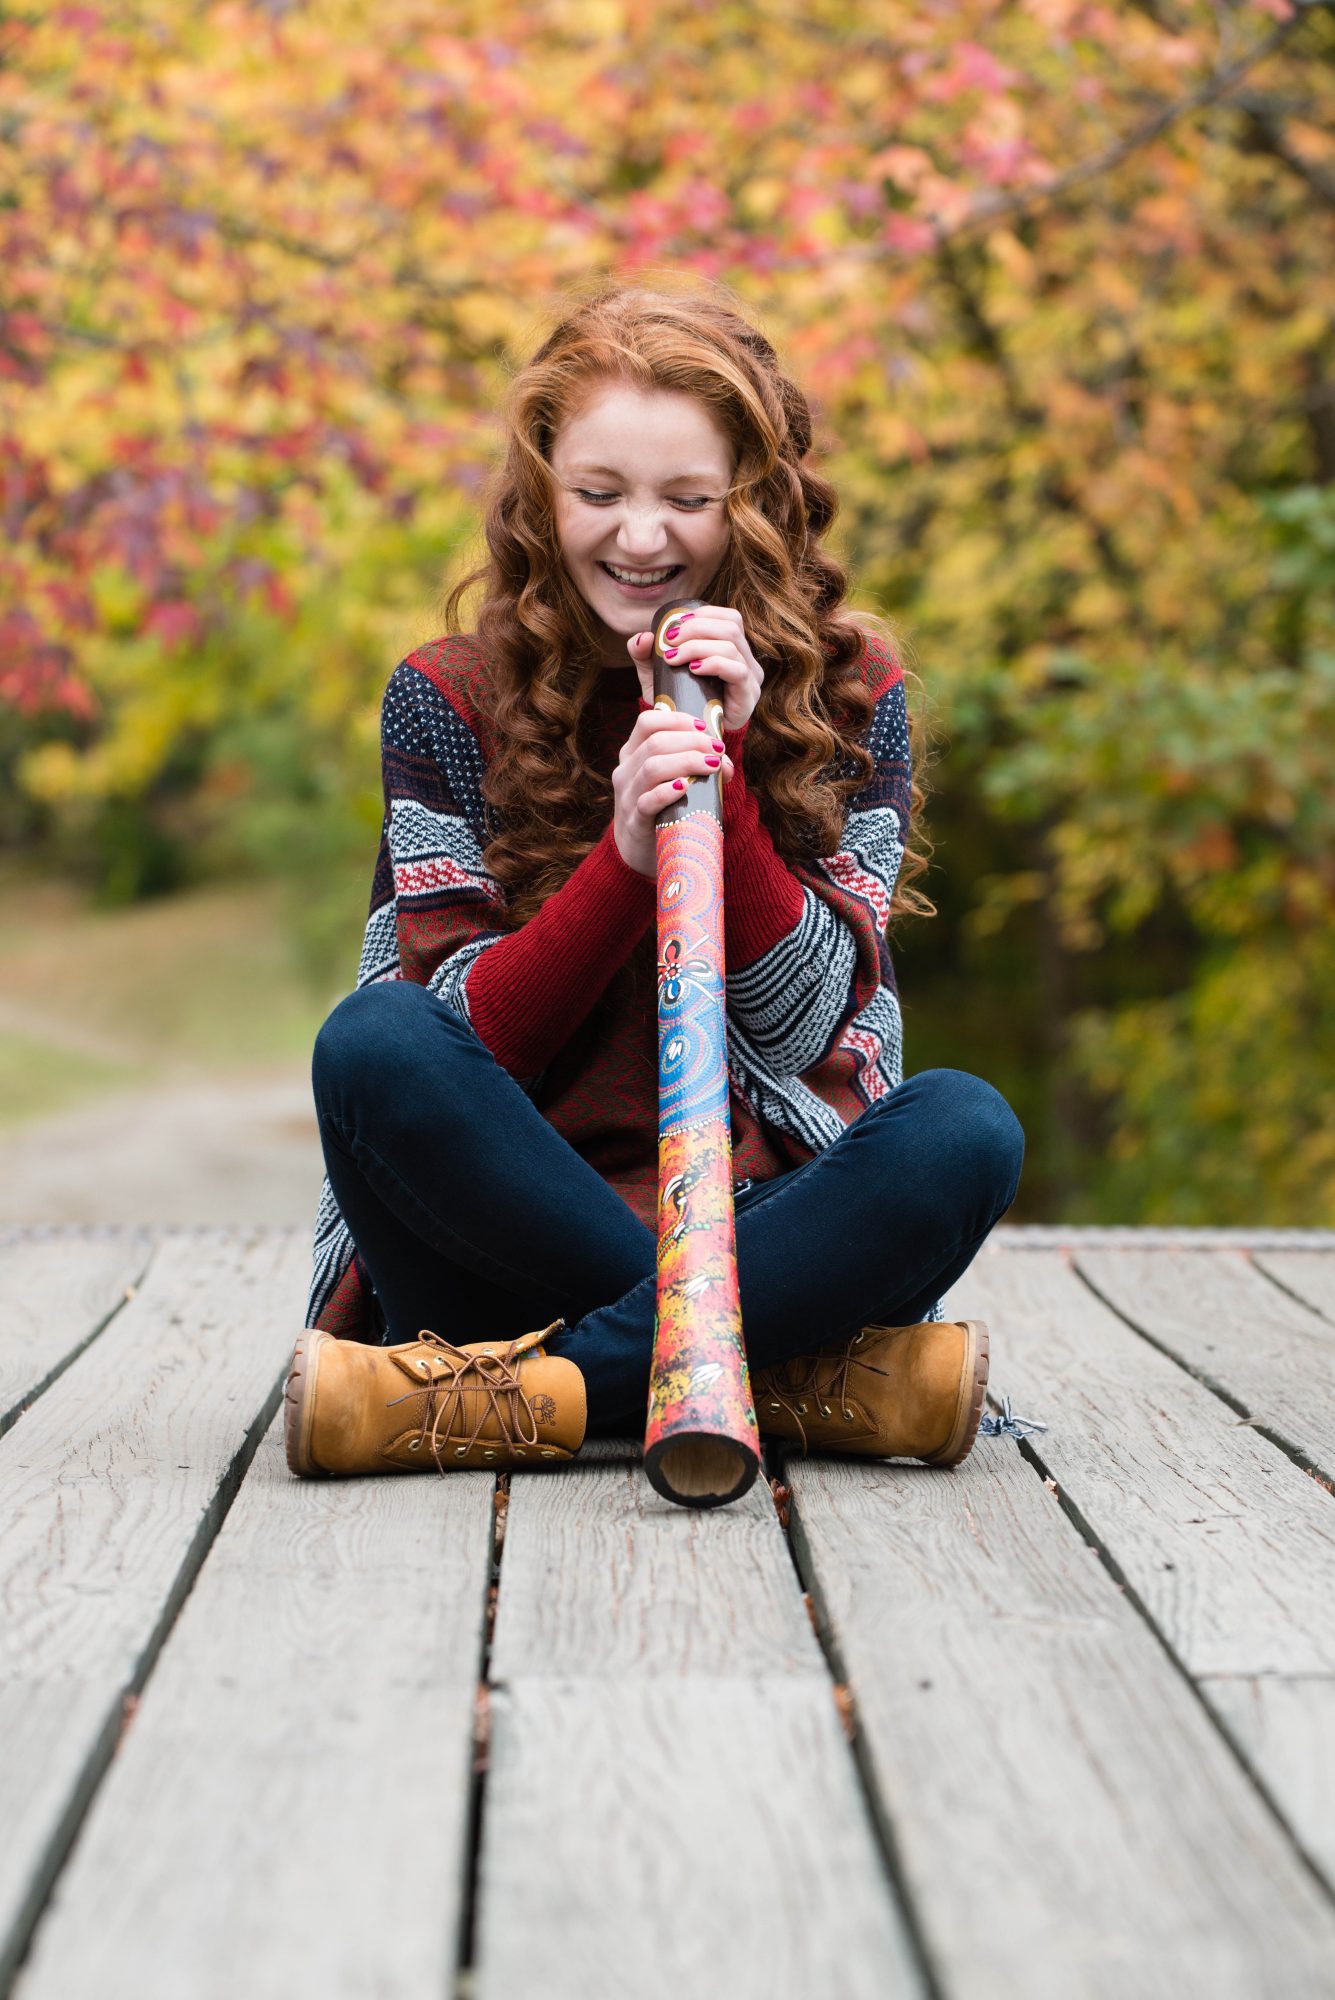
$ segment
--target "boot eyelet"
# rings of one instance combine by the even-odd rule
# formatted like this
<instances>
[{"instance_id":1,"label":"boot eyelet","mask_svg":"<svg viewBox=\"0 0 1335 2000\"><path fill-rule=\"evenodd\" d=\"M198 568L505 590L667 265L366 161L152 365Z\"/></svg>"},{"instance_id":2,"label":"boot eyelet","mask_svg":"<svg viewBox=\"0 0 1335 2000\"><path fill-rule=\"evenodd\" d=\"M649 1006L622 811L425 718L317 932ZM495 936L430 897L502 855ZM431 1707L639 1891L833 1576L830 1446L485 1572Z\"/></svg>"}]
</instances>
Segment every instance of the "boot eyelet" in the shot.
<instances>
[{"instance_id":1,"label":"boot eyelet","mask_svg":"<svg viewBox=\"0 0 1335 2000\"><path fill-rule=\"evenodd\" d=\"M414 1451L420 1447L421 1439L413 1439L408 1442L407 1449Z\"/></svg>"},{"instance_id":2,"label":"boot eyelet","mask_svg":"<svg viewBox=\"0 0 1335 2000\"><path fill-rule=\"evenodd\" d=\"M542 1448L541 1456L549 1458L557 1455L556 1451L552 1448Z\"/></svg>"},{"instance_id":3,"label":"boot eyelet","mask_svg":"<svg viewBox=\"0 0 1335 2000\"><path fill-rule=\"evenodd\" d=\"M780 1404L776 1401L771 1401L769 1405L770 1410L777 1413L780 1409Z\"/></svg>"},{"instance_id":4,"label":"boot eyelet","mask_svg":"<svg viewBox=\"0 0 1335 2000\"><path fill-rule=\"evenodd\" d=\"M854 1344L860 1343L864 1337L865 1329L858 1332L854 1337Z\"/></svg>"},{"instance_id":5,"label":"boot eyelet","mask_svg":"<svg viewBox=\"0 0 1335 2000\"><path fill-rule=\"evenodd\" d=\"M455 1456L466 1456L468 1447L456 1447Z\"/></svg>"},{"instance_id":6,"label":"boot eyelet","mask_svg":"<svg viewBox=\"0 0 1335 2000\"><path fill-rule=\"evenodd\" d=\"M855 1419L853 1411L845 1407L842 1413L844 1421L848 1423L855 1421Z\"/></svg>"},{"instance_id":7,"label":"boot eyelet","mask_svg":"<svg viewBox=\"0 0 1335 2000\"><path fill-rule=\"evenodd\" d=\"M804 1415L808 1414L808 1406L804 1403L800 1403L797 1407L799 1414Z\"/></svg>"},{"instance_id":8,"label":"boot eyelet","mask_svg":"<svg viewBox=\"0 0 1335 2000\"><path fill-rule=\"evenodd\" d=\"M830 1406L822 1404L819 1406L821 1415L828 1418L832 1413Z\"/></svg>"},{"instance_id":9,"label":"boot eyelet","mask_svg":"<svg viewBox=\"0 0 1335 2000\"><path fill-rule=\"evenodd\" d=\"M486 1449L483 1454L484 1458L489 1459L495 1458L496 1452L492 1449Z\"/></svg>"}]
</instances>

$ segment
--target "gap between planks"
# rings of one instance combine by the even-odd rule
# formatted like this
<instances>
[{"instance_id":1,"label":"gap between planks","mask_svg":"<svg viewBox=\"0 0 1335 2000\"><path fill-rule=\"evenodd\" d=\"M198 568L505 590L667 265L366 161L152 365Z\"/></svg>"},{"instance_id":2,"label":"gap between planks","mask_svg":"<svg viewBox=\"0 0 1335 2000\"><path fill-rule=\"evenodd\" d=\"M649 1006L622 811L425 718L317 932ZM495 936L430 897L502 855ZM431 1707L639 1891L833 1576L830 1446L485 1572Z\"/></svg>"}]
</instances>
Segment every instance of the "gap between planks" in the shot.
<instances>
[{"instance_id":1,"label":"gap between planks","mask_svg":"<svg viewBox=\"0 0 1335 2000\"><path fill-rule=\"evenodd\" d=\"M0 1596L8 1610L0 1630L0 1711L10 1752L0 1770L0 1982L12 1975L119 1740L128 1705L142 1688L225 1515L279 1395L291 1312L280 1304L309 1259L297 1232L229 1230L158 1249L147 1286L78 1351L0 1441Z\"/></svg>"},{"instance_id":2,"label":"gap between planks","mask_svg":"<svg viewBox=\"0 0 1335 2000\"><path fill-rule=\"evenodd\" d=\"M279 1412L161 1656L43 1920L15 2000L56 2000L94 1989L106 2000L274 2000L303 1991L371 1995L451 1991L462 1956L475 1787L475 1715L495 1532L494 1479L485 1472L300 1482L287 1470Z\"/></svg>"},{"instance_id":3,"label":"gap between planks","mask_svg":"<svg viewBox=\"0 0 1335 2000\"><path fill-rule=\"evenodd\" d=\"M738 2000L798 2000L837 1979L842 2000L930 1993L900 1911L768 1486L759 1481L733 1508L686 1513L654 1495L637 1462L603 1461L512 1480L492 1655L492 1751L484 1804L475 1967L470 1990L479 2000L678 1999L682 1992L726 1992ZM515 1924L514 1896L523 1895L525 1926ZM533 1932L553 1948L534 1952ZM518 1857L536 1857L517 1877Z\"/></svg>"},{"instance_id":4,"label":"gap between planks","mask_svg":"<svg viewBox=\"0 0 1335 2000\"><path fill-rule=\"evenodd\" d=\"M949 1309L983 1314L994 1329L994 1374L1050 1429L1024 1439L1023 1454L1054 1483L1068 1512L1136 1603L1312 1869L1331 1887L1335 1872L1335 1790L1315 1793L1311 1770L1335 1771L1335 1518L1328 1493L1202 1380L1183 1355L1191 1340L1242 1351L1227 1312L1278 1301L1281 1321L1304 1336L1317 1323L1237 1263L1237 1252L1120 1251L1097 1264L1100 1292L1118 1300L1116 1311L1082 1274L1093 1253L1009 1249L980 1257L953 1289ZM1170 1311L1172 1276L1191 1281L1187 1305ZM1193 1316L1189 1300L1204 1291L1214 1299L1214 1315ZM1287 1679L1303 1683L1302 1703L1277 1692ZM1227 1372L1212 1357L1211 1372L1232 1388ZM1223 1257L1224 1273L1208 1269L1214 1255ZM1115 1267L1123 1254L1131 1261L1120 1278Z\"/></svg>"},{"instance_id":5,"label":"gap between planks","mask_svg":"<svg viewBox=\"0 0 1335 2000\"><path fill-rule=\"evenodd\" d=\"M1001 1442L981 1446L954 1472L854 1460L788 1460L794 1535L836 1657L857 1688L857 1716L878 1795L891 1818L904 1879L944 1996L1028 2000L1048 1994L1167 2000L1189 1990L1246 1999L1319 1987L1335 1934L1330 1906L1177 1669L1017 1450Z\"/></svg>"},{"instance_id":6,"label":"gap between planks","mask_svg":"<svg viewBox=\"0 0 1335 2000\"><path fill-rule=\"evenodd\" d=\"M81 1352L101 1335L142 1283L155 1249L147 1232L123 1232L113 1236L74 1236L61 1243L58 1258L47 1244L23 1238L3 1244L0 1259L0 1437L47 1390Z\"/></svg>"}]
</instances>

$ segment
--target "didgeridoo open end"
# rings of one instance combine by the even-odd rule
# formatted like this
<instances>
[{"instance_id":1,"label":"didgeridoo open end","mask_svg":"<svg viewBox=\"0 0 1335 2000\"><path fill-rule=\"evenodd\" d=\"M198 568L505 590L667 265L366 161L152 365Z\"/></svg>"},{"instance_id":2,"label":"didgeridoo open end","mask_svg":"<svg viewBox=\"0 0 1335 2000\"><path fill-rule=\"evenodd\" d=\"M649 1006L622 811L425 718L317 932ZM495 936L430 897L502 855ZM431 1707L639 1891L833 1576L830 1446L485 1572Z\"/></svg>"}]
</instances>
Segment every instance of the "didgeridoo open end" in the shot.
<instances>
[{"instance_id":1,"label":"didgeridoo open end","mask_svg":"<svg viewBox=\"0 0 1335 2000\"><path fill-rule=\"evenodd\" d=\"M736 1262L726 1044L722 809L719 771L691 777L684 794L661 812L656 822L658 911L659 1144L657 1317L644 1451L645 1472L656 1492L685 1507L711 1507L742 1497L760 1470L760 1446L743 1342ZM722 705L719 681L676 667L662 657L662 636L674 617L699 602L678 599L659 608L653 621L655 706L676 709L722 731Z\"/></svg>"},{"instance_id":2,"label":"didgeridoo open end","mask_svg":"<svg viewBox=\"0 0 1335 2000\"><path fill-rule=\"evenodd\" d=\"M697 1432L682 1432L659 1440L644 1453L644 1468L651 1485L660 1495L681 1505L703 1508L723 1505L743 1496L753 1484L759 1468L759 1453L732 1438Z\"/></svg>"}]
</instances>

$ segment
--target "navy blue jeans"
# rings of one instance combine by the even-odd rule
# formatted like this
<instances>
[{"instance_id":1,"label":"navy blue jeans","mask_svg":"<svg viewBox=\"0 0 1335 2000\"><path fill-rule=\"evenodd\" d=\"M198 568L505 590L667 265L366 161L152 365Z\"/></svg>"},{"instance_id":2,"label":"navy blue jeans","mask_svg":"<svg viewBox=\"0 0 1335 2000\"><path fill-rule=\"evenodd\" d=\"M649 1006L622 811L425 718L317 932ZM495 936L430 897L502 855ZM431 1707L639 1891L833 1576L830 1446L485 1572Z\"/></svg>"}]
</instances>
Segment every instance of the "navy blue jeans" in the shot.
<instances>
[{"instance_id":1,"label":"navy blue jeans","mask_svg":"<svg viewBox=\"0 0 1335 2000\"><path fill-rule=\"evenodd\" d=\"M426 1326L455 1342L515 1336L563 1317L568 1327L547 1344L580 1366L588 1392L588 1435L637 1435L644 1424L655 1321L656 1236L557 1132L457 1012L413 981L385 981L358 988L333 1008L315 1042L312 1077L323 1151L332 1189L380 1299L389 1343L413 1339ZM915 1074L863 1112L826 1150L793 1171L741 1188L735 1201L739 1286L749 1365L756 1370L850 1336L864 1323L905 1324L920 1320L971 1260L1016 1193L1024 1151L1023 1129L1005 1100L987 1081L951 1068Z\"/></svg>"}]
</instances>

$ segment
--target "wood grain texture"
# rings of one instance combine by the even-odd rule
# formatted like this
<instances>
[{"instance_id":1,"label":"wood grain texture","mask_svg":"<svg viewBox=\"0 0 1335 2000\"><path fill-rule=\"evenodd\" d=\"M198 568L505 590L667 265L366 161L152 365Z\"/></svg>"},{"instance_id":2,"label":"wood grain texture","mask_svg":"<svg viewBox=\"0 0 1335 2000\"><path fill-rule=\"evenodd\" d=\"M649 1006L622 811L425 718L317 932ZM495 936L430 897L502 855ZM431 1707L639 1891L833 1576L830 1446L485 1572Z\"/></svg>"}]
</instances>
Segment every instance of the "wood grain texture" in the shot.
<instances>
[{"instance_id":1,"label":"wood grain texture","mask_svg":"<svg viewBox=\"0 0 1335 2000\"><path fill-rule=\"evenodd\" d=\"M1201 1383L1127 1327L1082 1281L1068 1252L1010 1251L979 1257L952 1294L946 1309L981 1313L993 1326L995 1385L1009 1389L1017 1407L1052 1426L1028 1447L1127 1582L1250 1766L1315 1868L1328 1870L1335 1841L1335 1792L1318 1805L1296 1770L1303 1760L1293 1741L1302 1716L1312 1722L1311 1758L1327 1756L1328 1705L1316 1685L1335 1686L1335 1506L1329 1493ZM1242 1337L1224 1316L1254 1294L1227 1267L1219 1279L1195 1269L1196 1292L1215 1306L1202 1317L1225 1354L1238 1356ZM1284 1730L1265 1726L1276 1680L1302 1678L1309 1691ZM1166 1278L1140 1296L1144 1300L1180 1296ZM1255 1681L1259 1692L1249 1702L1239 1685ZM1269 1321L1272 1331L1287 1322L1282 1307ZM1296 1370L1281 1363L1279 1377L1293 1383ZM1167 1250L1149 1254L1177 1259L1190 1254Z\"/></svg>"},{"instance_id":2,"label":"wood grain texture","mask_svg":"<svg viewBox=\"0 0 1335 2000\"><path fill-rule=\"evenodd\" d=\"M1326 1492L1197 1380L1135 1333L1082 1283L1069 1258L1058 1251L983 1251L946 1301L949 1315L966 1310L989 1321L993 1336L992 1388L1010 1393L1016 1409L1051 1426L1029 1442L1135 1592L1182 1663L1194 1675L1335 1673L1335 1508Z\"/></svg>"},{"instance_id":3,"label":"wood grain texture","mask_svg":"<svg viewBox=\"0 0 1335 2000\"><path fill-rule=\"evenodd\" d=\"M632 1462L638 1464L642 1462L643 1452L643 1442L640 1437L586 1439L578 1453L578 1462L582 1467L592 1463Z\"/></svg>"},{"instance_id":4,"label":"wood grain texture","mask_svg":"<svg viewBox=\"0 0 1335 2000\"><path fill-rule=\"evenodd\" d=\"M850 1760L829 1688L812 1679L752 1681L698 1677L565 1682L541 1676L519 1680L496 1694L482 1861L477 2000L682 2000L726 1995L726 2000L890 2000L922 1990L888 1894L871 1867L872 1835L861 1801L849 1784Z\"/></svg>"},{"instance_id":5,"label":"wood grain texture","mask_svg":"<svg viewBox=\"0 0 1335 2000\"><path fill-rule=\"evenodd\" d=\"M1077 1251L1074 1267L1114 1309L1208 1384L1242 1406L1245 1412L1318 1465L1335 1466L1335 1327L1274 1283L1243 1249L1208 1250L1120 1248ZM1335 1259L1328 1259L1335 1280Z\"/></svg>"},{"instance_id":6,"label":"wood grain texture","mask_svg":"<svg viewBox=\"0 0 1335 2000\"><path fill-rule=\"evenodd\" d=\"M1188 1686L1034 1471L1010 1443L984 1441L957 1472L833 1459L789 1460L793 1526L848 1678L873 1775L941 1994L964 2000L1119 2000L1207 1994L1249 2000L1321 1989L1335 1941L1331 1909Z\"/></svg>"},{"instance_id":7,"label":"wood grain texture","mask_svg":"<svg viewBox=\"0 0 1335 2000\"><path fill-rule=\"evenodd\" d=\"M767 1484L761 1479L739 1503L706 1513L681 1509L655 1494L638 1463L583 1463L551 1474L513 1474L490 1672L497 1684L528 1677L752 1676L802 1673L828 1679Z\"/></svg>"},{"instance_id":8,"label":"wood grain texture","mask_svg":"<svg viewBox=\"0 0 1335 2000\"><path fill-rule=\"evenodd\" d=\"M0 1243L0 1434L81 1348L94 1338L141 1280L153 1250L147 1232L124 1232L15 1235Z\"/></svg>"},{"instance_id":9,"label":"wood grain texture","mask_svg":"<svg viewBox=\"0 0 1335 2000\"><path fill-rule=\"evenodd\" d=\"M1263 1248L1277 1250L1308 1249L1326 1253L1335 1251L1335 1229L1263 1229L1231 1227L1112 1225L1014 1225L1003 1222L986 1239L991 1250L1014 1248L1146 1247L1205 1248L1239 1247L1255 1250Z\"/></svg>"},{"instance_id":10,"label":"wood grain texture","mask_svg":"<svg viewBox=\"0 0 1335 2000\"><path fill-rule=\"evenodd\" d=\"M1335 1795L1335 1681L1325 1677L1214 1677L1201 1682L1203 1695L1248 1764L1257 1771L1300 1842L1331 1886L1335 1884L1335 1817L1330 1804Z\"/></svg>"},{"instance_id":11,"label":"wood grain texture","mask_svg":"<svg viewBox=\"0 0 1335 2000\"><path fill-rule=\"evenodd\" d=\"M1293 1844L1335 1885L1335 1499L1093 1295L1076 1262L1146 1249L1140 1232L1101 1232L1085 1247L990 1242L946 1304L992 1325L994 1389L1051 1426L1027 1447L1053 1469L1060 1500L1009 1442L984 1440L956 1472L843 1460L788 1460L794 1515L853 1694L875 1825L766 1485L717 1514L682 1512L651 1493L635 1439L592 1443L569 1468L512 1475L491 1675L491 1731L470 2000L726 1995L728 2000L924 1995L883 1850L893 1850L943 2000L1282 1996L1326 1990L1335 1953L1330 1904ZM448 1994L463 1921L473 1724L493 1511L490 1474L304 1483L287 1474L277 1422L231 1498L300 1326L309 1271L308 1232L222 1231L163 1237L140 1290L0 1439L0 1987L62 1862L12 2000L222 2000L222 1996ZM1278 1287L1335 1318L1335 1238L1232 1232L1205 1273L1198 1236L1166 1231L1178 1278L1149 1268L1140 1287L1186 1354L1194 1295L1263 1311L1254 1393L1291 1397L1311 1359L1288 1343L1301 1326L1325 1353L1335 1332ZM1106 1545L1135 1595L1122 1594L1065 1509ZM1248 1318L1227 1325L1229 1371L1248 1365ZM170 1626L136 1709L121 1706ZM1199 1681L1199 1700L1146 1619Z\"/></svg>"},{"instance_id":12,"label":"wood grain texture","mask_svg":"<svg viewBox=\"0 0 1335 2000\"><path fill-rule=\"evenodd\" d=\"M1323 1316L1328 1323L1335 1324L1335 1254L1315 1250L1287 1247L1259 1250L1253 1254L1255 1263L1270 1278Z\"/></svg>"},{"instance_id":13,"label":"wood grain texture","mask_svg":"<svg viewBox=\"0 0 1335 2000\"><path fill-rule=\"evenodd\" d=\"M51 1879L118 1728L122 1699L174 1612L231 1494L234 1469L253 1449L257 1424L271 1416L303 1307L310 1266L306 1233L247 1230L164 1239L137 1295L0 1441L0 1714L7 1752L0 1766L0 1977L6 1972Z\"/></svg>"},{"instance_id":14,"label":"wood grain texture","mask_svg":"<svg viewBox=\"0 0 1335 2000\"><path fill-rule=\"evenodd\" d=\"M371 2000L449 1991L456 1964L466 1870L474 1718L493 1536L494 1480L488 1472L303 1482L287 1471L280 1413L265 1439L165 1647L45 1913L15 2000L54 2000L96 1991L105 2000L281 2000L307 1993Z\"/></svg>"},{"instance_id":15,"label":"wood grain texture","mask_svg":"<svg viewBox=\"0 0 1335 2000\"><path fill-rule=\"evenodd\" d=\"M735 1506L705 1513L683 1510L653 1493L638 1464L578 1462L557 1474L512 1476L493 1649L493 1749L483 1822L477 1993L491 2000L538 1994L548 2000L728 1994L730 2000L781 2000L831 1991L850 1996L919 1993L920 1982L835 1706L834 1693L767 1484L759 1483Z\"/></svg>"}]
</instances>

